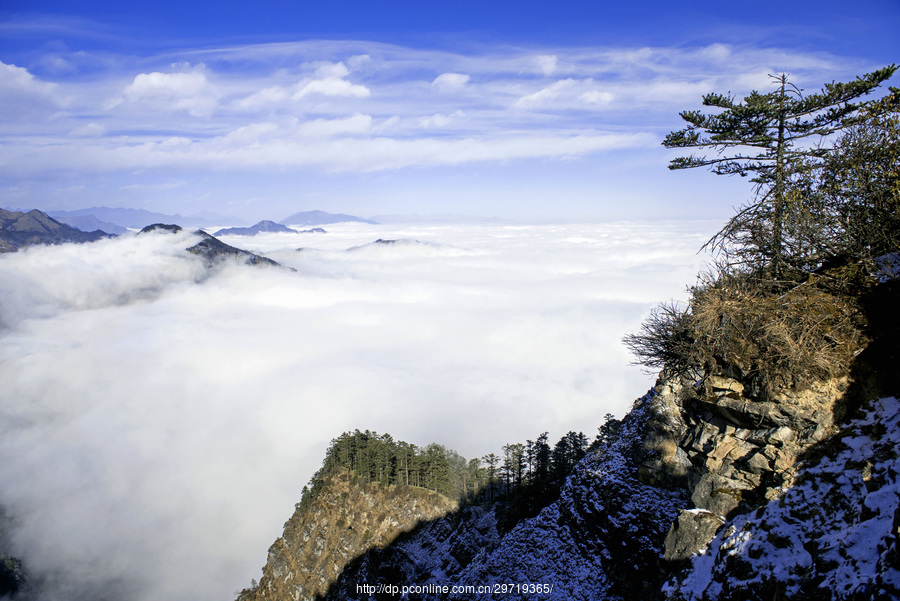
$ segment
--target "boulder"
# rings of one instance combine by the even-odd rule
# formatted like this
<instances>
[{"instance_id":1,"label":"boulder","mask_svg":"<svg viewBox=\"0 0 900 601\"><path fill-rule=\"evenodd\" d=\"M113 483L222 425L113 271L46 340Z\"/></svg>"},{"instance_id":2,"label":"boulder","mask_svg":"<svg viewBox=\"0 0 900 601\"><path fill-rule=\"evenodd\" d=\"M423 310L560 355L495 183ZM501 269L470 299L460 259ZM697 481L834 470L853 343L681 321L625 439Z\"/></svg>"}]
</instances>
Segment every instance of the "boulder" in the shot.
<instances>
[{"instance_id":1,"label":"boulder","mask_svg":"<svg viewBox=\"0 0 900 601\"><path fill-rule=\"evenodd\" d=\"M673 524L665 540L665 559L669 561L680 561L685 560L705 550L708 544L725 522L724 518L711 512L700 509L689 509L681 512Z\"/></svg>"}]
</instances>

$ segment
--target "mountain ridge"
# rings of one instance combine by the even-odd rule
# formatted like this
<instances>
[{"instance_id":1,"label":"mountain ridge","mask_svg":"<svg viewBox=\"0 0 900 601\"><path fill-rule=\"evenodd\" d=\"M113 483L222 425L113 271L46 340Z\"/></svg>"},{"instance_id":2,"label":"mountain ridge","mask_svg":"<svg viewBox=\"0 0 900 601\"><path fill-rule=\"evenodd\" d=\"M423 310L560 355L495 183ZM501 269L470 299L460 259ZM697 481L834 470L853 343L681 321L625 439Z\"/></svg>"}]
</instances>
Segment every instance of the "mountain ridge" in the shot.
<instances>
[{"instance_id":1,"label":"mountain ridge","mask_svg":"<svg viewBox=\"0 0 900 601\"><path fill-rule=\"evenodd\" d=\"M240 224L243 220L233 216L202 213L197 216L183 216L179 214L172 215L140 209L117 207L107 207L103 206L67 211L63 210L47 211L51 217L63 219L92 216L99 220L130 229L139 229L155 223L175 223L184 227L203 227L211 224L224 225Z\"/></svg>"},{"instance_id":2,"label":"mountain ridge","mask_svg":"<svg viewBox=\"0 0 900 601\"><path fill-rule=\"evenodd\" d=\"M227 235L233 235L252 236L264 232L287 233L298 233L297 231L269 220L263 220L250 227L240 227L224 228L217 231L213 234L214 236Z\"/></svg>"},{"instance_id":3,"label":"mountain ridge","mask_svg":"<svg viewBox=\"0 0 900 601\"><path fill-rule=\"evenodd\" d=\"M82 243L95 241L110 237L106 232L98 231L86 232L63 223L38 210L34 209L26 213L9 211L0 208L0 252L13 252L27 246L38 244L57 244L71 242Z\"/></svg>"},{"instance_id":4,"label":"mountain ridge","mask_svg":"<svg viewBox=\"0 0 900 601\"><path fill-rule=\"evenodd\" d=\"M278 222L283 225L299 225L303 226L316 225L326 225L336 223L355 222L378 225L377 221L358 217L346 214L334 214L318 210L304 211L295 213Z\"/></svg>"}]
</instances>

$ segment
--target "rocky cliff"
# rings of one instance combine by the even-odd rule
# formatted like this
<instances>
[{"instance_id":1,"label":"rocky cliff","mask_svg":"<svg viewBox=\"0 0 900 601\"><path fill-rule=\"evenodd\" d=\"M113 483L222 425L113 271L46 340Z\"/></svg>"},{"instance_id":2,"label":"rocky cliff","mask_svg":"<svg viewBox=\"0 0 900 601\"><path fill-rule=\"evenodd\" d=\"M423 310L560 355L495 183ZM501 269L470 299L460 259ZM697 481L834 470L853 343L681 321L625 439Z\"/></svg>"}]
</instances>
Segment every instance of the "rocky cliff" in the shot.
<instances>
[{"instance_id":1,"label":"rocky cliff","mask_svg":"<svg viewBox=\"0 0 900 601\"><path fill-rule=\"evenodd\" d=\"M420 488L366 484L354 478L345 470L338 470L327 477L314 499L297 507L292 517L286 522L283 535L271 546L259 585L241 592L240 601L311 600L325 593L349 563L366 552L393 542L400 534L410 531L422 521L435 520L457 508L456 503L441 495Z\"/></svg>"},{"instance_id":2,"label":"rocky cliff","mask_svg":"<svg viewBox=\"0 0 900 601\"><path fill-rule=\"evenodd\" d=\"M265 572L269 574L295 556L292 573L317 572L320 589L330 582L323 599L394 599L406 590L408 599L673 599L677 600L750 599L900 599L900 458L900 405L896 380L897 342L896 290L888 290L868 317L874 340L846 374L796 387L765 389L753 373L734 368L685 375L663 374L653 388L636 402L613 439L580 462L561 488L559 498L535 516L503 527L502 505L471 506L424 524L386 546L374 547L326 576L317 566L316 552L302 559L277 542ZM327 529L343 515L340 503L324 523ZM317 518L307 513L302 530L313 532ZM297 598L272 590L271 601Z\"/></svg>"}]
</instances>

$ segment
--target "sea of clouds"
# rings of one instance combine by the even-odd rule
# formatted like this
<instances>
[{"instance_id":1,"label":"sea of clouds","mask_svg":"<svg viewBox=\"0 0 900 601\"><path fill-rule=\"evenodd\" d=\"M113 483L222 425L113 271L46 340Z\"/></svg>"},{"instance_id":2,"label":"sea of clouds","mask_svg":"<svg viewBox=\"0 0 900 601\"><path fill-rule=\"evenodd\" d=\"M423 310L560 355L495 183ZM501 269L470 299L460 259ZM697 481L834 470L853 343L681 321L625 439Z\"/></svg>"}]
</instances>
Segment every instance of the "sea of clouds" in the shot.
<instances>
[{"instance_id":1,"label":"sea of clouds","mask_svg":"<svg viewBox=\"0 0 900 601\"><path fill-rule=\"evenodd\" d=\"M708 258L696 252L716 229L716 222L683 221L560 225L334 225L324 234L267 234L251 237L224 236L224 241L270 257L297 270L229 264L210 269L184 249L198 240L191 232L129 236L89 244L37 247L0 257L0 503L12 521L8 551L24 560L27 571L44 579L44 600L226 601L260 574L268 546L276 539L333 437L353 428L369 429L420 445L437 441L472 459L549 431L553 441L572 429L593 437L607 412L621 417L655 379L634 365L621 343L659 301L683 298Z\"/></svg>"}]
</instances>

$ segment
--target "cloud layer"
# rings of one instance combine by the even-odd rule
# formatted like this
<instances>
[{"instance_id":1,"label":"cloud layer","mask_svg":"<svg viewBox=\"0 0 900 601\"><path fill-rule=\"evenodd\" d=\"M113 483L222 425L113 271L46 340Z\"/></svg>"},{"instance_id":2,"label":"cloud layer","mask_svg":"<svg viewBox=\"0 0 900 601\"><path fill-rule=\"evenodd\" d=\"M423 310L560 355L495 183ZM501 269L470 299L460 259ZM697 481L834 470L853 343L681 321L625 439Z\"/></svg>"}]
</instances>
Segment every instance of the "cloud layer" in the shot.
<instances>
[{"instance_id":1,"label":"cloud layer","mask_svg":"<svg viewBox=\"0 0 900 601\"><path fill-rule=\"evenodd\" d=\"M66 204L79 198L70 188L76 176L86 198L114 197L109 182L131 185L144 174L178 174L188 182L182 202L204 194L230 196L232 183L220 183L222 173L237 174L262 193L271 188L272 175L296 174L292 184L315 185L313 176L325 174L363 174L415 169L475 169L535 162L585 161L579 180L599 171L609 178L620 177L617 166L602 170L625 153L639 154L662 168L665 159L658 143L666 132L679 126L677 112L697 106L704 92L732 90L736 95L771 85L767 74L788 70L798 85L808 87L862 72L863 66L855 61L819 53L715 44L705 46L624 48L593 47L557 48L472 47L465 52L429 50L372 42L308 41L186 50L153 58L73 51L53 54L69 66L63 71L48 68L39 52L23 65L0 59L0 93L5 109L0 118L0 175L12 183L0 196L6 206L23 206L24 200Z\"/></svg>"},{"instance_id":2,"label":"cloud layer","mask_svg":"<svg viewBox=\"0 0 900 601\"><path fill-rule=\"evenodd\" d=\"M473 458L547 431L555 438L574 428L592 436L607 411L621 415L652 382L629 362L620 341L658 300L681 295L703 261L695 252L711 231L710 223L660 222L567 226L333 226L327 235L270 234L241 240L242 245L296 268L298 272L227 265L209 273L196 257L184 252L192 234L130 237L81 246L43 247L0 257L0 381L0 503L16 518L15 549L33 571L49 576L50 599L129 598L136 601L224 599L259 575L266 553L332 437L350 428L369 428L423 445L435 440ZM371 244L376 238L400 240L395 245Z\"/></svg>"}]
</instances>

